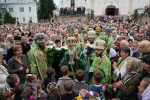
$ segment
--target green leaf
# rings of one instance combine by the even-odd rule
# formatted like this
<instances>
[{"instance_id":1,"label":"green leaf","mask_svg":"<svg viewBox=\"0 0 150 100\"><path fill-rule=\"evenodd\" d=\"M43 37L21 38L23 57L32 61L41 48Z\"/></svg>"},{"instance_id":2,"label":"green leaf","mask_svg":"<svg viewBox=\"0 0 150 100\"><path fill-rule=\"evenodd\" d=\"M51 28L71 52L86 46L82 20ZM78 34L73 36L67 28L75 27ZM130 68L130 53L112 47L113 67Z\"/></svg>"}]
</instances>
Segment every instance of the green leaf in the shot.
<instances>
[{"instance_id":1,"label":"green leaf","mask_svg":"<svg viewBox=\"0 0 150 100\"><path fill-rule=\"evenodd\" d=\"M14 24L15 22L15 21L12 16L11 16L9 12L6 12L4 15L4 24Z\"/></svg>"}]
</instances>

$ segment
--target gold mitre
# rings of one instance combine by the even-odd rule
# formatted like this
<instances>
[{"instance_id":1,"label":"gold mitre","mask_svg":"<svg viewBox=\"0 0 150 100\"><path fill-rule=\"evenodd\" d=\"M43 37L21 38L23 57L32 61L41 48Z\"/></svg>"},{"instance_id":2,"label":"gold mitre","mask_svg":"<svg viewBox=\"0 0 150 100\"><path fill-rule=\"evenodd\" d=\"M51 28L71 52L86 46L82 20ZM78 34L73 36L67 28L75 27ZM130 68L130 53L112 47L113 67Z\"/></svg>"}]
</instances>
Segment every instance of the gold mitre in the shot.
<instances>
[{"instance_id":1,"label":"gold mitre","mask_svg":"<svg viewBox=\"0 0 150 100\"><path fill-rule=\"evenodd\" d=\"M95 41L95 49L99 49L104 50L104 45L105 47L106 43L104 40L102 40L99 39Z\"/></svg>"},{"instance_id":2,"label":"gold mitre","mask_svg":"<svg viewBox=\"0 0 150 100\"><path fill-rule=\"evenodd\" d=\"M98 25L95 30L97 32L101 32L101 29Z\"/></svg>"},{"instance_id":3,"label":"gold mitre","mask_svg":"<svg viewBox=\"0 0 150 100\"><path fill-rule=\"evenodd\" d=\"M88 31L88 37L93 38L95 38L96 34L97 33L93 30L89 30L91 31Z\"/></svg>"},{"instance_id":4,"label":"gold mitre","mask_svg":"<svg viewBox=\"0 0 150 100\"><path fill-rule=\"evenodd\" d=\"M75 45L76 41L76 38L74 37L68 37L66 40L66 44L69 45Z\"/></svg>"}]
</instances>

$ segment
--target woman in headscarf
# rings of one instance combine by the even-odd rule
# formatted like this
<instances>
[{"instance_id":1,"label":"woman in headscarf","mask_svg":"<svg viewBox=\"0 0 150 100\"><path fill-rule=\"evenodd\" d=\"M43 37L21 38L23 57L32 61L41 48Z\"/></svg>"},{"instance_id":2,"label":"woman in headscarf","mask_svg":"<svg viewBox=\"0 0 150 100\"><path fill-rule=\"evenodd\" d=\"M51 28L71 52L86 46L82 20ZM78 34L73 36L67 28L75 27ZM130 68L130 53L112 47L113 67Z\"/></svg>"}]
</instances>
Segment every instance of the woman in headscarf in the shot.
<instances>
[{"instance_id":1,"label":"woman in headscarf","mask_svg":"<svg viewBox=\"0 0 150 100\"><path fill-rule=\"evenodd\" d=\"M144 40L140 42L139 45L139 50L140 54L139 59L143 60L144 57L148 54L150 54L150 41L146 40Z\"/></svg>"},{"instance_id":2,"label":"woman in headscarf","mask_svg":"<svg viewBox=\"0 0 150 100\"><path fill-rule=\"evenodd\" d=\"M117 87L118 91L117 92L117 97L121 99L122 100L131 100L129 99L133 100L133 99L135 100L135 96L136 98L135 94L137 90L138 84L139 86L139 81L141 76L142 70L142 66L141 68L142 64L142 61L136 58L131 58L131 59L127 61L126 70L127 71L126 74L123 79L113 85L116 87Z\"/></svg>"}]
</instances>

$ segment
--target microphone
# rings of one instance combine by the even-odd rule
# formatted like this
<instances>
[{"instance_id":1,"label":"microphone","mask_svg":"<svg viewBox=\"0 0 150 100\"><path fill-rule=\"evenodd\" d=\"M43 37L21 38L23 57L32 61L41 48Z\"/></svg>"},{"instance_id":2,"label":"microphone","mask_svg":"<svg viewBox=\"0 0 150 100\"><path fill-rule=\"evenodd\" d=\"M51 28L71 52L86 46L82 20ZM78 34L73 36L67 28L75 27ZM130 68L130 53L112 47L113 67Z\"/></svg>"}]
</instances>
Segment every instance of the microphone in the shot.
<instances>
[{"instance_id":1,"label":"microphone","mask_svg":"<svg viewBox=\"0 0 150 100\"><path fill-rule=\"evenodd\" d=\"M121 73L119 73L119 82L121 79Z\"/></svg>"}]
</instances>

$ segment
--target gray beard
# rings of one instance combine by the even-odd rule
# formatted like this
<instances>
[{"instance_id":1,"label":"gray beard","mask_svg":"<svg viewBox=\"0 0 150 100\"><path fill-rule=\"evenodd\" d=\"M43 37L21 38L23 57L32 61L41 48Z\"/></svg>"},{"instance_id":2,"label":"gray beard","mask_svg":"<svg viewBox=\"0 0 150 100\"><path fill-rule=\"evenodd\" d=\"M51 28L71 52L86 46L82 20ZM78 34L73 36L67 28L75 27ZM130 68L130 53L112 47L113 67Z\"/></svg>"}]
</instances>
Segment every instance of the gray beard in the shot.
<instances>
[{"instance_id":1,"label":"gray beard","mask_svg":"<svg viewBox=\"0 0 150 100\"><path fill-rule=\"evenodd\" d=\"M74 55L75 54L74 49L72 50L69 49L69 55Z\"/></svg>"}]
</instances>

